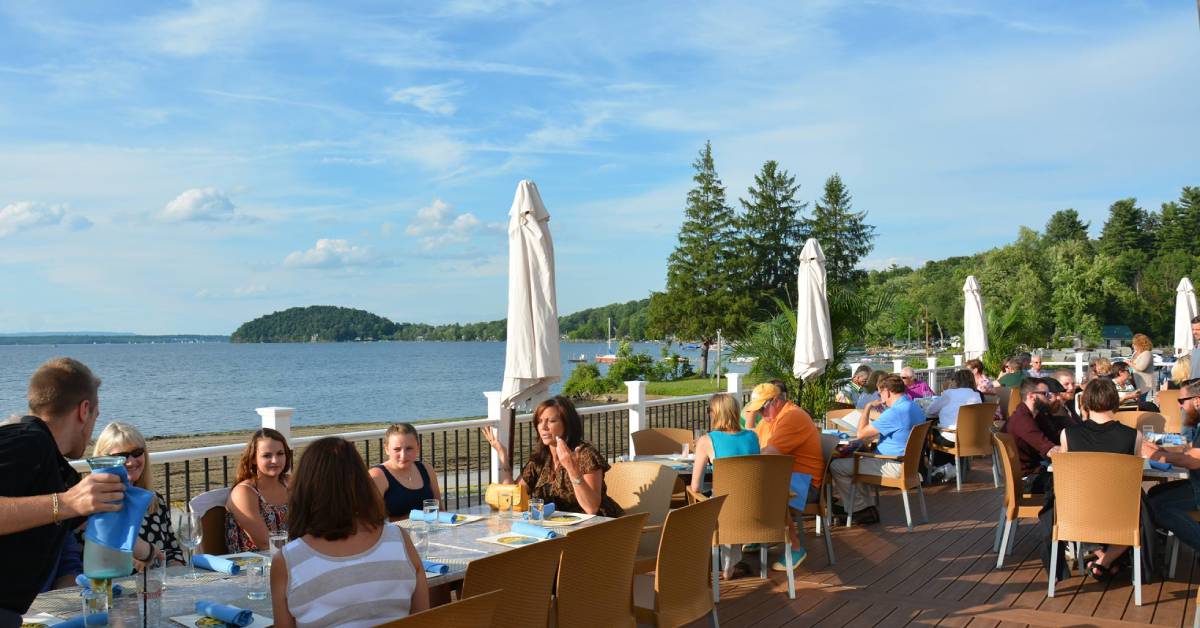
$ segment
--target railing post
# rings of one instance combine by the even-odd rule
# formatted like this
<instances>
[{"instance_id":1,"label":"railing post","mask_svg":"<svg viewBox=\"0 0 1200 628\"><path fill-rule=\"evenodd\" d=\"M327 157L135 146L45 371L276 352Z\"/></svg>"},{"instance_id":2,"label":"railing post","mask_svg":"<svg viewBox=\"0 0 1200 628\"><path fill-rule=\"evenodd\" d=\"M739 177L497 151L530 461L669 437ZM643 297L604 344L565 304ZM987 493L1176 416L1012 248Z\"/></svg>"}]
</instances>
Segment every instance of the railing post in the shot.
<instances>
[{"instance_id":1,"label":"railing post","mask_svg":"<svg viewBox=\"0 0 1200 628\"><path fill-rule=\"evenodd\" d=\"M625 382L628 394L628 403L633 404L628 413L628 442L630 459L637 454L631 434L647 427L646 404L646 382L639 380Z\"/></svg>"},{"instance_id":2,"label":"railing post","mask_svg":"<svg viewBox=\"0 0 1200 628\"><path fill-rule=\"evenodd\" d=\"M936 356L927 356L927 368L929 371L929 386L935 393L939 390L937 386L938 374L938 368L937 364L938 360Z\"/></svg>"},{"instance_id":3,"label":"railing post","mask_svg":"<svg viewBox=\"0 0 1200 628\"><path fill-rule=\"evenodd\" d=\"M1083 381L1085 364L1084 359L1084 353L1076 351L1075 354L1075 374L1077 385Z\"/></svg>"},{"instance_id":4,"label":"railing post","mask_svg":"<svg viewBox=\"0 0 1200 628\"><path fill-rule=\"evenodd\" d=\"M260 415L262 428L266 428L273 429L281 433L286 439L290 440L290 428L291 418L295 412L295 408L283 407L264 407L262 408L256 408L256 412Z\"/></svg>"},{"instance_id":5,"label":"railing post","mask_svg":"<svg viewBox=\"0 0 1200 628\"><path fill-rule=\"evenodd\" d=\"M957 354L953 356L954 358L954 366L959 367L963 366L964 362L964 356L961 354Z\"/></svg>"},{"instance_id":6,"label":"railing post","mask_svg":"<svg viewBox=\"0 0 1200 628\"><path fill-rule=\"evenodd\" d=\"M893 361L893 373L896 374L900 373L904 366L904 358L894 358Z\"/></svg>"},{"instance_id":7,"label":"railing post","mask_svg":"<svg viewBox=\"0 0 1200 628\"><path fill-rule=\"evenodd\" d=\"M501 419L503 409L501 405L501 391L488 391L483 393L486 399L487 413L487 419L494 422L493 427L496 431L497 437L502 446L508 447L508 431L500 429ZM495 450L491 449L490 454L491 476L493 482L499 482L501 478L499 457Z\"/></svg>"},{"instance_id":8,"label":"railing post","mask_svg":"<svg viewBox=\"0 0 1200 628\"><path fill-rule=\"evenodd\" d=\"M742 380L745 374L739 373L726 373L725 376L727 380L727 392L732 395L737 399L740 407L741 401L740 394L741 392Z\"/></svg>"}]
</instances>

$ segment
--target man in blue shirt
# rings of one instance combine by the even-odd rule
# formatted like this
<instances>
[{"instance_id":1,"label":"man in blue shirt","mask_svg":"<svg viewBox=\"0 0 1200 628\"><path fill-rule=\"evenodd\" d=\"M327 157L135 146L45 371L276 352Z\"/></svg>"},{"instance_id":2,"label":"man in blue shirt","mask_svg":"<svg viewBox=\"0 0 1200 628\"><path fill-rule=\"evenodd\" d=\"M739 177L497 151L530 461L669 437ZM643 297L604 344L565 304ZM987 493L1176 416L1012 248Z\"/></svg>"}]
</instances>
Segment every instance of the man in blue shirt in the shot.
<instances>
[{"instance_id":1,"label":"man in blue shirt","mask_svg":"<svg viewBox=\"0 0 1200 628\"><path fill-rule=\"evenodd\" d=\"M877 450L881 455L900 456L904 454L909 434L914 427L927 421L921 407L907 397L905 382L898 375L889 375L880 380L878 386L880 400L864 408L860 415L856 437L861 440L879 439ZM832 461L830 469L834 486L845 511L854 513L854 519L866 522L878 521L878 510L867 501L866 490L856 492L855 503L849 505L851 484L854 473L854 458L842 458ZM870 458L864 458L859 461L859 473L887 477L899 477L903 468L898 461ZM878 413L878 419L872 423L869 419L872 415Z\"/></svg>"}]
</instances>

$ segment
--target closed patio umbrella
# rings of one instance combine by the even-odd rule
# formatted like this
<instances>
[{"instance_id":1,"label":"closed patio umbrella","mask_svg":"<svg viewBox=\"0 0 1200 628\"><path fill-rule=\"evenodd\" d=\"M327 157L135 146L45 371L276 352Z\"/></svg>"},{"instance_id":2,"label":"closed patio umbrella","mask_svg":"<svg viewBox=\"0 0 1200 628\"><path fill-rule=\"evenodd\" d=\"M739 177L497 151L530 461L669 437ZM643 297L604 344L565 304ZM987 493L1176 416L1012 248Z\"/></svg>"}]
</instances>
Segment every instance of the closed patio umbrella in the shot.
<instances>
[{"instance_id":1,"label":"closed patio umbrella","mask_svg":"<svg viewBox=\"0 0 1200 628\"><path fill-rule=\"evenodd\" d=\"M811 238L805 243L800 256L798 275L797 324L793 371L795 378L807 380L818 376L825 371L833 354L833 343L826 286L825 260L822 249L816 239Z\"/></svg>"},{"instance_id":2,"label":"closed patio umbrella","mask_svg":"<svg viewBox=\"0 0 1200 628\"><path fill-rule=\"evenodd\" d=\"M560 341L557 314L553 246L548 226L549 216L534 182L524 179L518 184L511 208L508 230L509 246L509 272L506 356L500 404L511 411L502 415L500 434L504 435L511 461L516 408L523 403L539 401L547 396L551 384L561 379Z\"/></svg>"},{"instance_id":3,"label":"closed patio umbrella","mask_svg":"<svg viewBox=\"0 0 1200 628\"><path fill-rule=\"evenodd\" d=\"M1191 331L1191 319L1197 315L1197 305L1195 293L1193 286L1189 279L1185 277L1178 283L1175 307L1174 340L1175 355L1179 356L1187 354L1195 347Z\"/></svg>"},{"instance_id":4,"label":"closed patio umbrella","mask_svg":"<svg viewBox=\"0 0 1200 628\"><path fill-rule=\"evenodd\" d=\"M979 284L973 275L967 278L963 288L964 296L964 316L963 349L964 356L967 360L980 358L988 349L988 343L986 325Z\"/></svg>"}]
</instances>

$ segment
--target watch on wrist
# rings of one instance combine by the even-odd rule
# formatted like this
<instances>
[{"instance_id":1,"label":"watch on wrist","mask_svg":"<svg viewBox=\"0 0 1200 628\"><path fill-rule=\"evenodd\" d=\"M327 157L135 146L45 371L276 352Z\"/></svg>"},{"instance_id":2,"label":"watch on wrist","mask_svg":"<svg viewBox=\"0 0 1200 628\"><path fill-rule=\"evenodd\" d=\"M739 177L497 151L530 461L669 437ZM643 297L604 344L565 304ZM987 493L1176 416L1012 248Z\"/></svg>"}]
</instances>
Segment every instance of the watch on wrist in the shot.
<instances>
[{"instance_id":1,"label":"watch on wrist","mask_svg":"<svg viewBox=\"0 0 1200 628\"><path fill-rule=\"evenodd\" d=\"M570 478L570 482L575 486L579 486L583 484L583 482L582 478Z\"/></svg>"}]
</instances>

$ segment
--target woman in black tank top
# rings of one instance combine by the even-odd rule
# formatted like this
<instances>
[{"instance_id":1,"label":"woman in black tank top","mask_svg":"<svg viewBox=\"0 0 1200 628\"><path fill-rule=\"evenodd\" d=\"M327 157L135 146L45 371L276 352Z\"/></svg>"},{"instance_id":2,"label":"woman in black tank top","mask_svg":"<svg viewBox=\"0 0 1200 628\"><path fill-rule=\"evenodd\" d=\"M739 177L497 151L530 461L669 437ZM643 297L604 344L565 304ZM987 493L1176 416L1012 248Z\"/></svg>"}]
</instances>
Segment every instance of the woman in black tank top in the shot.
<instances>
[{"instance_id":1,"label":"woman in black tank top","mask_svg":"<svg viewBox=\"0 0 1200 628\"><path fill-rule=\"evenodd\" d=\"M412 510L422 510L424 499L442 499L436 471L420 461L420 442L416 429L409 423L401 423L390 426L385 434L385 450L388 458L384 463L373 467L368 471L383 499L391 521L406 518Z\"/></svg>"}]
</instances>

